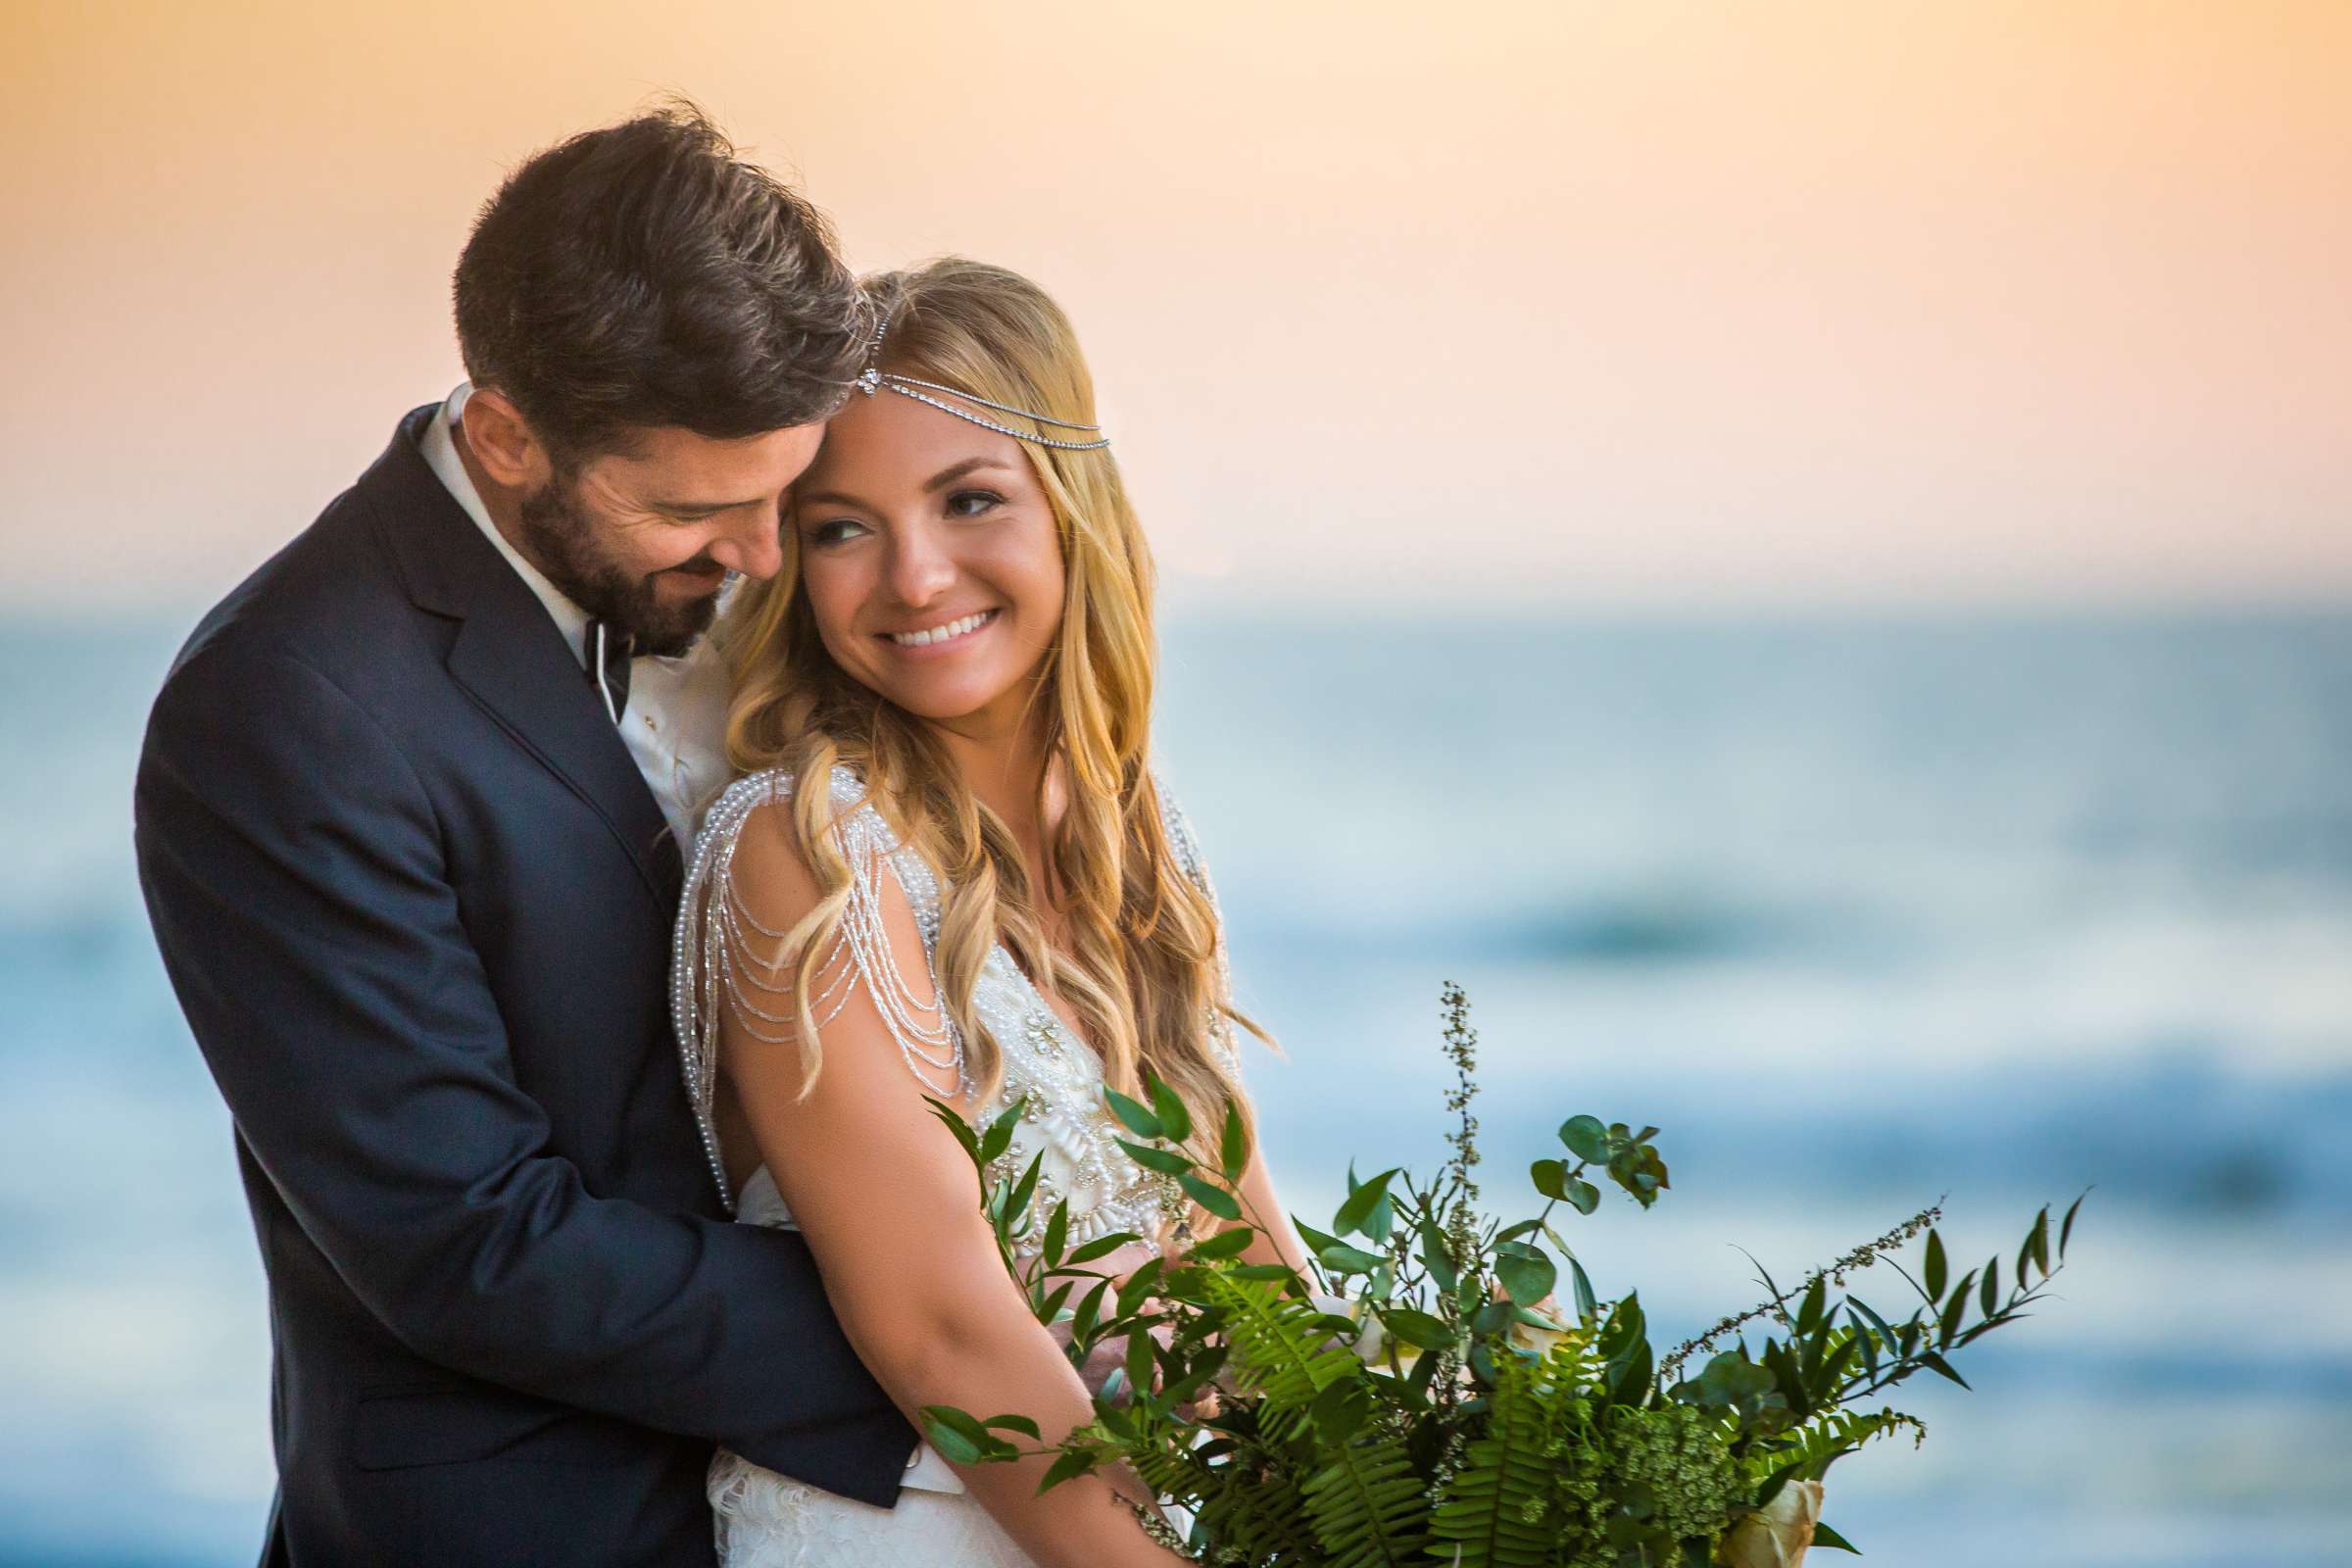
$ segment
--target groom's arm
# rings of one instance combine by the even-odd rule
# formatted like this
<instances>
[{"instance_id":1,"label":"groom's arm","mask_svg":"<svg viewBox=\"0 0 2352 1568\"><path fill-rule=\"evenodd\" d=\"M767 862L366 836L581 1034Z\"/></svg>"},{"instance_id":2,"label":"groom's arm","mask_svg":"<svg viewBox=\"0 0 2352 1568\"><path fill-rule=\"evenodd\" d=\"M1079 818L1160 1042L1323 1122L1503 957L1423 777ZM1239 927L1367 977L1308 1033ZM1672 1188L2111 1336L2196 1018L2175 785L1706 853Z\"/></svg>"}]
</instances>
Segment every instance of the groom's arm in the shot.
<instances>
[{"instance_id":1,"label":"groom's arm","mask_svg":"<svg viewBox=\"0 0 2352 1568\"><path fill-rule=\"evenodd\" d=\"M195 1035L246 1142L295 1219L368 1309L415 1353L476 1377L663 1430L724 1441L756 1460L872 1502L891 1503L914 1436L848 1347L800 1238L591 1197L571 1162L549 1152L546 1113L514 1081L503 1021L448 882L435 813L409 762L364 709L288 650L253 647L233 633L195 653L169 681L151 720L135 792L139 871L158 939Z\"/></svg>"}]
</instances>

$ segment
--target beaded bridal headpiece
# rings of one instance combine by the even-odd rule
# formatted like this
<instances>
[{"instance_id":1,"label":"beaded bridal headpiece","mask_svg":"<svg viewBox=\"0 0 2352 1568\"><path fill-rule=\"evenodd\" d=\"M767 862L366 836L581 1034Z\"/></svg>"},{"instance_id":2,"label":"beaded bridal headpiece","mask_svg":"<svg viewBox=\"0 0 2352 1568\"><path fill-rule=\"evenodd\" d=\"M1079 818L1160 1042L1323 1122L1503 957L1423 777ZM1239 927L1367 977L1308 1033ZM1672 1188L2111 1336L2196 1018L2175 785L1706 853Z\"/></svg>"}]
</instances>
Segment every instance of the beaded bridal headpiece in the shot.
<instances>
[{"instance_id":1,"label":"beaded bridal headpiece","mask_svg":"<svg viewBox=\"0 0 2352 1568\"><path fill-rule=\"evenodd\" d=\"M1101 435L1099 425L1074 423L992 401L943 384L879 369L883 338L889 324L890 311L887 306L880 308L868 347L867 364L853 384L868 397L885 388L978 425L1032 444L1059 450L1080 451L1098 450L1111 445L1108 437ZM1017 429L980 414L943 402L936 393L979 408L1027 419L1041 425L1096 435L1092 440L1064 440Z\"/></svg>"}]
</instances>

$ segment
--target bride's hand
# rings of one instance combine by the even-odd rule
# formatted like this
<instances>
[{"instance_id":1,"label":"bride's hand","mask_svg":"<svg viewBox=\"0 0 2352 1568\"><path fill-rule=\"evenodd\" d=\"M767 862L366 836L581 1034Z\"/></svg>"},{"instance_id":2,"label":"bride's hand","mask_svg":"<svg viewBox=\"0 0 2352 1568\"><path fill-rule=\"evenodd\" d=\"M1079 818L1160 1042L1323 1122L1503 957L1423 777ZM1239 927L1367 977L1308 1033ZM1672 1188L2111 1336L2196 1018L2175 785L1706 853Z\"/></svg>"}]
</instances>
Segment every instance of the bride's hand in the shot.
<instances>
[{"instance_id":1,"label":"bride's hand","mask_svg":"<svg viewBox=\"0 0 2352 1568\"><path fill-rule=\"evenodd\" d=\"M1091 1395L1100 1395L1112 1377L1125 1367L1128 1345L1127 1336L1107 1337L1097 1344L1078 1370ZM1167 1255L1150 1244L1139 1242L1119 1250L1102 1260L1115 1290L1124 1286L1133 1273L1153 1258ZM1212 1384L1191 1402L1178 1407L1177 1415L1190 1420L1206 1420L1219 1412L1219 1390ZM1072 1339L1072 1323L1066 1318L1048 1326L1066 1352ZM1162 1345L1169 1343L1170 1331L1162 1326L1150 1331ZM1148 1298L1141 1304L1148 1310L1157 1306L1156 1298ZM1154 1368L1154 1391L1160 1386L1159 1373Z\"/></svg>"},{"instance_id":2,"label":"bride's hand","mask_svg":"<svg viewBox=\"0 0 2352 1568\"><path fill-rule=\"evenodd\" d=\"M1122 1335L1100 1340L1077 1370L1090 1395L1100 1395L1114 1374L1125 1366L1128 1340ZM1123 1286L1135 1271L1161 1254L1159 1248L1141 1240L1121 1248L1098 1261L1102 1271L1111 1279L1113 1293ZM1073 1339L1071 1320L1064 1318L1049 1325L1050 1331L1066 1352ZM1154 1331L1164 1337L1165 1331Z\"/></svg>"}]
</instances>

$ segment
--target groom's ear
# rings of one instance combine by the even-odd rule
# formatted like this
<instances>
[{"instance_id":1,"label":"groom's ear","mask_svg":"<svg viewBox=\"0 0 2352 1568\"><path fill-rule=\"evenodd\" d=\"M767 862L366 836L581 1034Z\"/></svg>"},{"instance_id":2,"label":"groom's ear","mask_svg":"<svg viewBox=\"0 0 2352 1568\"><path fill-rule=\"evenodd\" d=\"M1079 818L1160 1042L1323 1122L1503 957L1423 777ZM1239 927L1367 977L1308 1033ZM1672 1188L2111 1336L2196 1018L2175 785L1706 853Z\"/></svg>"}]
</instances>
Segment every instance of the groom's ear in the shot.
<instances>
[{"instance_id":1,"label":"groom's ear","mask_svg":"<svg viewBox=\"0 0 2352 1568\"><path fill-rule=\"evenodd\" d=\"M529 492L538 490L552 476L553 464L546 450L513 402L496 389L483 388L470 391L463 409L463 422L467 445L484 470L502 488Z\"/></svg>"}]
</instances>

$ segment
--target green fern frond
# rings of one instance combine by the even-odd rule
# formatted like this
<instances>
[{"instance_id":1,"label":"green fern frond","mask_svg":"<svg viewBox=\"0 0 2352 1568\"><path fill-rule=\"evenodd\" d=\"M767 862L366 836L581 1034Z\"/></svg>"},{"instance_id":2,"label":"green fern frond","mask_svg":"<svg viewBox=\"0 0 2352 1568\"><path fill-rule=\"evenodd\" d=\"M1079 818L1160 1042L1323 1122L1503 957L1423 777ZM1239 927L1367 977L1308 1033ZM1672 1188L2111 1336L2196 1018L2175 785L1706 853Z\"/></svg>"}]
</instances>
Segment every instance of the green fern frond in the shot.
<instances>
[{"instance_id":1,"label":"green fern frond","mask_svg":"<svg viewBox=\"0 0 2352 1568\"><path fill-rule=\"evenodd\" d=\"M1196 1512L1219 1562L1307 1564L1317 1561L1321 1549L1310 1529L1295 1476L1233 1455L1214 1462L1200 1460L1189 1446L1178 1447L1159 1446L1130 1455L1136 1472L1156 1494L1170 1498Z\"/></svg>"},{"instance_id":2,"label":"green fern frond","mask_svg":"<svg viewBox=\"0 0 2352 1568\"><path fill-rule=\"evenodd\" d=\"M1348 1347L1336 1344L1318 1323L1322 1314L1309 1303L1284 1297L1278 1282L1235 1280L1220 1273L1209 1273L1200 1287L1204 1298L1225 1312L1223 1328L1230 1353L1226 1371L1241 1390L1262 1396L1260 1420L1277 1436L1295 1430L1307 1405L1325 1389L1346 1378L1365 1376L1362 1365Z\"/></svg>"},{"instance_id":3,"label":"green fern frond","mask_svg":"<svg viewBox=\"0 0 2352 1568\"><path fill-rule=\"evenodd\" d=\"M1339 1447L1328 1466L1304 1482L1301 1491L1327 1568L1427 1568L1421 1557L1427 1541L1418 1528L1425 1518L1425 1487L1399 1439L1384 1436Z\"/></svg>"},{"instance_id":4,"label":"green fern frond","mask_svg":"<svg viewBox=\"0 0 2352 1568\"><path fill-rule=\"evenodd\" d=\"M1559 1461L1551 1453L1551 1425L1537 1391L1538 1370L1531 1364L1515 1363L1500 1368L1485 1436L1468 1445L1461 1465L1446 1484L1432 1516L1432 1554L1460 1568L1539 1568L1549 1559L1557 1532L1546 1522L1553 1471Z\"/></svg>"},{"instance_id":5,"label":"green fern frond","mask_svg":"<svg viewBox=\"0 0 2352 1568\"><path fill-rule=\"evenodd\" d=\"M1926 1425L1913 1416L1887 1408L1875 1412L1832 1412L1758 1446L1749 1466L1761 1477L1795 1463L1801 1467L1792 1474L1801 1479L1821 1479L1833 1462L1869 1443L1907 1428L1914 1433L1915 1443L1925 1441Z\"/></svg>"}]
</instances>

